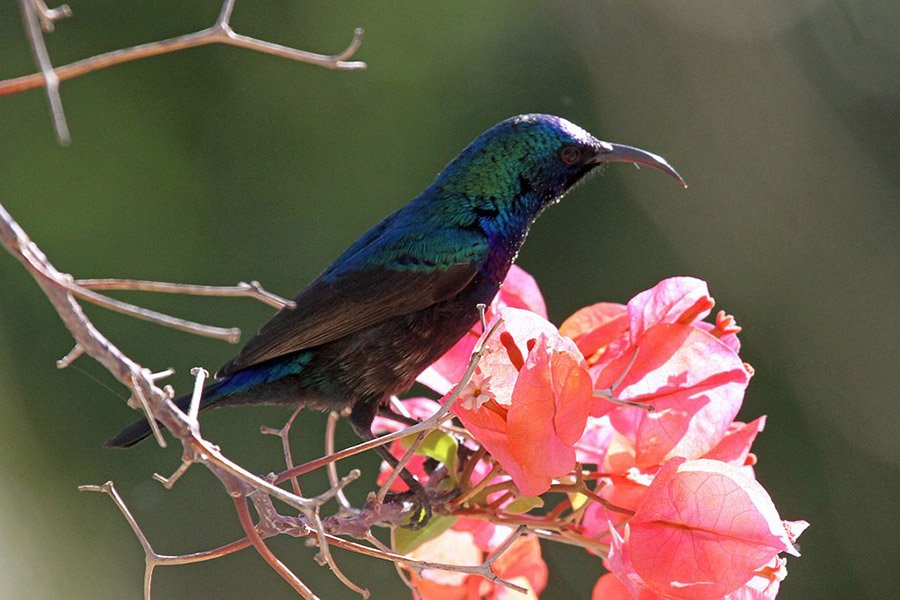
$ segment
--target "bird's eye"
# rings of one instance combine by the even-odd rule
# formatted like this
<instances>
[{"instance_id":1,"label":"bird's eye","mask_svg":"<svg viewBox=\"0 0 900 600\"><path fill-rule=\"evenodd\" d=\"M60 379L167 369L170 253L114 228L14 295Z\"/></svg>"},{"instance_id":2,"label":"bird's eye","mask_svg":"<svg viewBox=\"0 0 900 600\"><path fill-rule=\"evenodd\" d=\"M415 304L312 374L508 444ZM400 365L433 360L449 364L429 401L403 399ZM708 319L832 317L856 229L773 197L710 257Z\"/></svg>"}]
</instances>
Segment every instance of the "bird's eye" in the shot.
<instances>
[{"instance_id":1,"label":"bird's eye","mask_svg":"<svg viewBox=\"0 0 900 600\"><path fill-rule=\"evenodd\" d=\"M570 166L579 162L582 153L580 148L575 145L565 145L560 151L560 157L564 164Z\"/></svg>"}]
</instances>

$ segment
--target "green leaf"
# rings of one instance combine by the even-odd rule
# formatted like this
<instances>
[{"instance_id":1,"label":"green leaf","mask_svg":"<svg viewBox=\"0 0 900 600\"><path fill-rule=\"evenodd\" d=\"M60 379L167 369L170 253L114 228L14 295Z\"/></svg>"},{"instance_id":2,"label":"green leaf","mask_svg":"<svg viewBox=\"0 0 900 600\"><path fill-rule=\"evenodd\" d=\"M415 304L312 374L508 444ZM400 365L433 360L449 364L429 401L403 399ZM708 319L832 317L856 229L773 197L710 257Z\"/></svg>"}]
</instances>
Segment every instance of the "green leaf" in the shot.
<instances>
[{"instance_id":1,"label":"green leaf","mask_svg":"<svg viewBox=\"0 0 900 600\"><path fill-rule=\"evenodd\" d=\"M442 463L447 467L448 475L453 483L457 483L457 461L458 441L452 436L436 429L427 435L418 449L416 453L436 460ZM406 436L400 440L403 447L409 449L416 436Z\"/></svg>"},{"instance_id":2,"label":"green leaf","mask_svg":"<svg viewBox=\"0 0 900 600\"><path fill-rule=\"evenodd\" d=\"M571 503L572 510L578 510L588 502L589 497L584 494L580 493L573 494L569 494L569 498Z\"/></svg>"},{"instance_id":3,"label":"green leaf","mask_svg":"<svg viewBox=\"0 0 900 600\"><path fill-rule=\"evenodd\" d=\"M544 507L544 502L542 498L537 496L527 496L525 497L520 497L510 503L503 508L504 512L512 514L524 514L535 508Z\"/></svg>"},{"instance_id":4,"label":"green leaf","mask_svg":"<svg viewBox=\"0 0 900 600\"><path fill-rule=\"evenodd\" d=\"M392 537L393 549L396 553L404 554L408 553L427 541L437 537L452 526L456 521L458 517L442 516L434 515L426 526L418 530L414 530L398 527L394 528Z\"/></svg>"}]
</instances>

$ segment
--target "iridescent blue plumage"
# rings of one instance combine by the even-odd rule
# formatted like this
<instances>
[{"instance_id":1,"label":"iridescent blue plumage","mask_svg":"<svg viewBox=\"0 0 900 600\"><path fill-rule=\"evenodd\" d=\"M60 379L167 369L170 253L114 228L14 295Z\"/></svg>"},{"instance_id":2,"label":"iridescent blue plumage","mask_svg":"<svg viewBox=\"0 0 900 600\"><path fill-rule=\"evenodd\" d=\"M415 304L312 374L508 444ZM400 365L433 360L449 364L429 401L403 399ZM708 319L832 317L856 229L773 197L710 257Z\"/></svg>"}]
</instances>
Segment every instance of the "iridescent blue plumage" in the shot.
<instances>
[{"instance_id":1,"label":"iridescent blue plumage","mask_svg":"<svg viewBox=\"0 0 900 600\"><path fill-rule=\"evenodd\" d=\"M217 375L204 391L202 406L269 403L300 404L321 408L352 407L351 422L360 434L367 437L373 417L390 396L407 390L421 371L450 348L479 318L477 305L490 303L514 260L534 219L592 170L606 162L635 162L652 166L681 179L661 157L634 148L602 142L566 120L547 115L522 115L502 122L475 139L419 196L365 233L295 298L297 308L280 310ZM108 443L112 446L128 447L150 434L149 423L140 420ZM187 397L175 402L186 407Z\"/></svg>"}]
</instances>

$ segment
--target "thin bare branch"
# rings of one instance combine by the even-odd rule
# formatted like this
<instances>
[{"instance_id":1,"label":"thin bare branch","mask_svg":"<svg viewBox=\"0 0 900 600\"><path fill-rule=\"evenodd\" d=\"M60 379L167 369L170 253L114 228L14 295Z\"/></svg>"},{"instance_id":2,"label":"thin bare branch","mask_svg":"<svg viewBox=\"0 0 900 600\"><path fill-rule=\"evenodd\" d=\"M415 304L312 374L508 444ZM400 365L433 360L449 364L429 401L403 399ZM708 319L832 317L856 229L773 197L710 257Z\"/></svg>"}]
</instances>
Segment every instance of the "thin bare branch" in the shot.
<instances>
[{"instance_id":1,"label":"thin bare branch","mask_svg":"<svg viewBox=\"0 0 900 600\"><path fill-rule=\"evenodd\" d=\"M153 571L156 565L154 559L158 556L154 550L135 519L115 489L112 481L108 481L104 484L99 486L93 485L87 485L79 486L79 491L85 491L98 492L106 494L110 497L125 517L139 541L145 553L144 600L150 600L151 596L152 580Z\"/></svg>"},{"instance_id":2,"label":"thin bare branch","mask_svg":"<svg viewBox=\"0 0 900 600\"><path fill-rule=\"evenodd\" d=\"M54 306L64 324L88 355L95 359L123 384L138 395L134 404L140 406L141 399L145 400L157 419L184 444L186 454L196 462L202 462L225 484L233 487L239 483L249 489L256 489L280 501L301 511L311 510L315 504L278 487L248 471L223 455L217 447L195 434L188 416L169 403L170 395L154 384L151 372L137 364L112 343L93 325L71 293L72 278L58 271L0 203L0 244L28 270Z\"/></svg>"},{"instance_id":3,"label":"thin bare branch","mask_svg":"<svg viewBox=\"0 0 900 600\"><path fill-rule=\"evenodd\" d=\"M490 483L492 479L502 473L502 467L498 464L494 463L492 470L473 487L452 501L453 505L461 506L466 503L469 499L473 498L483 491Z\"/></svg>"},{"instance_id":4,"label":"thin bare branch","mask_svg":"<svg viewBox=\"0 0 900 600\"><path fill-rule=\"evenodd\" d=\"M300 405L294 411L283 427L279 429L270 428L265 426L260 428L262 434L278 436L281 440L285 461L286 469L293 469L293 463L292 454L290 446L289 435L293 422L299 414L303 407ZM294 494L298 496L302 496L302 494L298 479L295 476L290 479ZM336 481L331 483L336 486Z\"/></svg>"},{"instance_id":5,"label":"thin bare branch","mask_svg":"<svg viewBox=\"0 0 900 600\"><path fill-rule=\"evenodd\" d=\"M148 566L184 565L211 560L248 548L252 545L246 537L211 550L204 551L182 555L165 555L156 553L145 536L124 502L115 489L113 483L109 481L102 485L84 485L77 487L81 491L100 492L109 496L125 517L142 546L147 556Z\"/></svg>"},{"instance_id":6,"label":"thin bare branch","mask_svg":"<svg viewBox=\"0 0 900 600\"><path fill-rule=\"evenodd\" d=\"M148 539L144 534L137 522L117 492L112 481L108 481L101 485L82 485L77 487L79 491L97 492L107 494L111 498L122 513L131 527L146 553L151 554L155 554L151 545Z\"/></svg>"},{"instance_id":7,"label":"thin bare branch","mask_svg":"<svg viewBox=\"0 0 900 600\"><path fill-rule=\"evenodd\" d=\"M153 410L142 388L138 383L137 378L132 378L132 386L133 392L132 399L129 400L129 404L135 404L142 409L149 424L154 437L161 448L167 448L167 443L163 437L158 424ZM135 403L134 399L138 400Z\"/></svg>"},{"instance_id":8,"label":"thin bare branch","mask_svg":"<svg viewBox=\"0 0 900 600\"><path fill-rule=\"evenodd\" d=\"M31 0L20 0L20 5L26 30L31 47L40 71L39 76L45 87L53 118L54 125L58 140L61 145L69 145L71 140L59 92L59 78L51 63L43 37L39 13ZM50 23L52 27L52 21L45 21Z\"/></svg>"},{"instance_id":9,"label":"thin bare branch","mask_svg":"<svg viewBox=\"0 0 900 600\"><path fill-rule=\"evenodd\" d=\"M400 475L405 467L413 457L429 432L424 431L419 432L402 457L393 468L388 477L382 485L376 495L376 499L379 503L383 502L387 494L390 490L396 480Z\"/></svg>"},{"instance_id":10,"label":"thin bare branch","mask_svg":"<svg viewBox=\"0 0 900 600\"><path fill-rule=\"evenodd\" d=\"M336 411L331 411L328 416L325 435L325 456L335 453L335 436L337 424L340 416ZM327 464L327 472L330 484L334 489L338 484L338 479L336 463L332 462ZM345 510L350 510L351 506L349 501L344 494L342 489L339 489L336 495L337 500L341 508ZM292 464L287 467L292 469Z\"/></svg>"},{"instance_id":11,"label":"thin bare branch","mask_svg":"<svg viewBox=\"0 0 900 600\"><path fill-rule=\"evenodd\" d=\"M159 482L167 489L172 489L177 482L184 474L193 462L184 459L177 469L168 477L163 476L158 473L154 473L152 476L153 479Z\"/></svg>"},{"instance_id":12,"label":"thin bare branch","mask_svg":"<svg viewBox=\"0 0 900 600\"><path fill-rule=\"evenodd\" d=\"M73 295L107 309L136 318L156 323L160 325L189 333L221 340L236 344L240 339L241 331L237 328L223 328L205 325L171 316L128 303L117 300L77 285L72 281L64 283L69 292Z\"/></svg>"},{"instance_id":13,"label":"thin bare branch","mask_svg":"<svg viewBox=\"0 0 900 600\"><path fill-rule=\"evenodd\" d=\"M264 289L258 281L240 282L234 286L212 286L114 278L76 280L75 284L83 288L93 290L126 290L214 297L249 297L260 301L277 309L286 308L296 308L296 302L288 300Z\"/></svg>"},{"instance_id":14,"label":"thin bare branch","mask_svg":"<svg viewBox=\"0 0 900 600\"><path fill-rule=\"evenodd\" d=\"M225 0L215 25L201 31L127 48L112 51L51 69L57 83L95 71L127 62L177 51L217 43L236 46L334 70L360 70L366 68L366 63L361 61L348 61L360 46L363 31L358 27L354 32L353 39L345 50L335 55L324 55L301 50L237 34L231 28L228 22L235 0ZM10 94L45 86L48 82L43 72L0 81L0 95Z\"/></svg>"},{"instance_id":15,"label":"thin bare branch","mask_svg":"<svg viewBox=\"0 0 900 600\"><path fill-rule=\"evenodd\" d=\"M239 519L248 538L262 558L296 591L304 598L308 600L319 599L285 564L281 562L267 546L257 530L250 515L246 496L239 496L234 498L234 503Z\"/></svg>"},{"instance_id":16,"label":"thin bare branch","mask_svg":"<svg viewBox=\"0 0 900 600\"><path fill-rule=\"evenodd\" d=\"M508 541L509 545L505 543L489 559L480 565L457 565L412 559L404 555L393 552L367 546L328 534L329 544L361 554L405 565L417 569L431 569L465 573L477 575L486 579L527 595L528 590L499 577L491 570L490 566L503 552L510 546L521 533L517 530Z\"/></svg>"},{"instance_id":17,"label":"thin bare branch","mask_svg":"<svg viewBox=\"0 0 900 600\"><path fill-rule=\"evenodd\" d=\"M339 567L331 554L327 536L318 511L315 511L313 520L314 530L318 539L320 551L319 556L321 563L327 564L335 576L347 587L361 596L365 600L369 600L370 596L369 590L358 585L351 580ZM331 489L340 492L344 486L357 478L360 474L360 470L354 470L337 485ZM355 475L351 478L350 479L350 475Z\"/></svg>"}]
</instances>

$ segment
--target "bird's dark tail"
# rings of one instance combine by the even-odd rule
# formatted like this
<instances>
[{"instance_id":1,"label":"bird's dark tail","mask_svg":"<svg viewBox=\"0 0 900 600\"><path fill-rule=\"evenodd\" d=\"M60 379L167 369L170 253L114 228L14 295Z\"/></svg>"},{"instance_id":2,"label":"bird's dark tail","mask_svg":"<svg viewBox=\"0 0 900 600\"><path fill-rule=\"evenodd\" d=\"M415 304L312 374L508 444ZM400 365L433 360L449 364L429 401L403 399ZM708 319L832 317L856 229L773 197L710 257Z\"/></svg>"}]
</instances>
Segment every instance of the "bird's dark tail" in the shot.
<instances>
[{"instance_id":1,"label":"bird's dark tail","mask_svg":"<svg viewBox=\"0 0 900 600\"><path fill-rule=\"evenodd\" d=\"M105 445L111 448L128 448L133 446L153 434L148 419L142 419L133 423L121 431L113 438L107 441ZM200 407L202 409L207 407L223 398L215 393L222 381L218 381L211 384L204 389ZM186 394L172 401L183 411L187 411L191 400L191 394Z\"/></svg>"}]
</instances>

